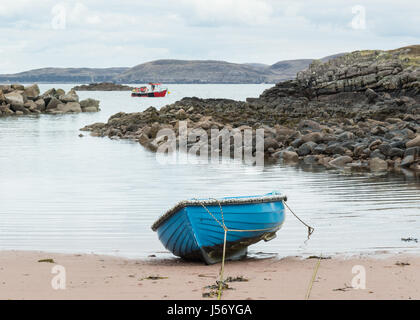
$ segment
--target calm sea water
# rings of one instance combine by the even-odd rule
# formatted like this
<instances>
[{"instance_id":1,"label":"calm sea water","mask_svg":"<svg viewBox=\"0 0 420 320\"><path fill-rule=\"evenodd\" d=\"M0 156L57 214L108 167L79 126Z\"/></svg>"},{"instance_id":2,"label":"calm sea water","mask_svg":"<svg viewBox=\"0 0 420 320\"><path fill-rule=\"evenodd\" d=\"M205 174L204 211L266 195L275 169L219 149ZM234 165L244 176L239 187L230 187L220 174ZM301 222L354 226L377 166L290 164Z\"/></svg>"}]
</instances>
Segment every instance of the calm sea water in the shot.
<instances>
[{"instance_id":1,"label":"calm sea water","mask_svg":"<svg viewBox=\"0 0 420 320\"><path fill-rule=\"evenodd\" d=\"M306 230L290 213L285 224L275 240L251 246L251 253L276 254L281 255L349 254L387 252L420 252L420 243L404 242L400 238L420 238L420 180L413 175L347 175L333 171L311 170L300 167L280 165L261 167L251 167L228 160L221 164L190 164L160 165L154 155L135 143L87 136L80 138L78 130L88 124L105 120L118 111L133 112L143 110L150 106L159 107L187 96L232 98L243 100L247 97L256 97L271 85L169 85L171 94L164 99L131 98L128 92L79 92L81 99L92 97L101 101L101 112L89 114L32 116L0 118L0 250L9 249L110 254L131 257L146 257L152 253L160 257L169 256L150 227L157 217L177 202L187 198L198 197L258 194L278 190L287 194L291 208L317 230L306 244ZM69 90L73 85L41 85L41 92L54 86Z\"/></svg>"}]
</instances>

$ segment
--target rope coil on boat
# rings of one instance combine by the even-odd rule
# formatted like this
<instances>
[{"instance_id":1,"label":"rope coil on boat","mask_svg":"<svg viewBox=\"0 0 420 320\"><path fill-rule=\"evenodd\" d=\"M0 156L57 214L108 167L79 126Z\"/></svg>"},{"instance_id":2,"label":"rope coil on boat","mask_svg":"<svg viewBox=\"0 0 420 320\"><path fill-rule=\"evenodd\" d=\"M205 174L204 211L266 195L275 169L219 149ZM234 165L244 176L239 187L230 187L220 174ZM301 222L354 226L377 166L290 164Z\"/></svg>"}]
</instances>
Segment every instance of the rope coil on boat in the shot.
<instances>
[{"instance_id":1,"label":"rope coil on boat","mask_svg":"<svg viewBox=\"0 0 420 320\"><path fill-rule=\"evenodd\" d=\"M245 229L231 229L227 228L225 224L223 211L222 206L220 200L213 198L209 198L209 199L217 202L219 206L221 212L222 222L219 221L208 209L203 202L198 199L192 199L198 202L209 214L224 230L224 237L223 248L222 261L220 273L220 276L217 300L220 300L224 282L223 278L224 276L224 270L226 249L227 237L227 231L234 232L251 232L266 231L273 230L273 228L255 229L243 230ZM283 204L287 207L292 214L304 225L308 228L308 237L307 239L308 241L315 229L307 224L296 215L286 203L284 198L282 200Z\"/></svg>"}]
</instances>

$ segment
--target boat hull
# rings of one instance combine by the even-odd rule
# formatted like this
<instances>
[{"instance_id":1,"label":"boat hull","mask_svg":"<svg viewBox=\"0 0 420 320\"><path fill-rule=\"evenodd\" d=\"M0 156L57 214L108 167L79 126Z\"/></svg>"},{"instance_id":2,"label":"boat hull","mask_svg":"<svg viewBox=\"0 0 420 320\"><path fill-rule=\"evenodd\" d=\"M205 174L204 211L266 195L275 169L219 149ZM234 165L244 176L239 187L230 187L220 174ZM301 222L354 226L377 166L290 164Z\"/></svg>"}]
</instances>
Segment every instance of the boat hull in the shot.
<instances>
[{"instance_id":1,"label":"boat hull","mask_svg":"<svg viewBox=\"0 0 420 320\"><path fill-rule=\"evenodd\" d=\"M131 95L133 97L165 97L167 92L167 90L163 90L165 91L155 92L132 92Z\"/></svg>"},{"instance_id":2,"label":"boat hull","mask_svg":"<svg viewBox=\"0 0 420 320\"><path fill-rule=\"evenodd\" d=\"M224 223L228 230L226 240L226 260L233 260L243 258L247 253L248 246L262 240L268 241L275 237L276 232L280 229L285 219L285 210L283 200L258 203L222 204L223 218L219 205L208 205L204 207L200 205L189 205L181 208L160 224L156 230L160 240L166 248L175 255L188 260L201 260L208 264L220 262L222 258L224 239L224 229L219 223ZM233 230L241 230L240 232Z\"/></svg>"}]
</instances>

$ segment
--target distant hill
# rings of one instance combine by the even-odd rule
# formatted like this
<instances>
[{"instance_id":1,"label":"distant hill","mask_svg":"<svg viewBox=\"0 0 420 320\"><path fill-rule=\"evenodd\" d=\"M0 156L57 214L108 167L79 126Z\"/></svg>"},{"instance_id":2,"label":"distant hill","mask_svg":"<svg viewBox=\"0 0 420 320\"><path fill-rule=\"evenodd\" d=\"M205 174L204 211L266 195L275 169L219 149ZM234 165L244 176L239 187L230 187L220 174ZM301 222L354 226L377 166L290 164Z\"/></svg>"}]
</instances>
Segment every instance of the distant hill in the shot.
<instances>
[{"instance_id":1,"label":"distant hill","mask_svg":"<svg viewBox=\"0 0 420 320\"><path fill-rule=\"evenodd\" d=\"M41 68L14 74L0 74L0 82L24 82L28 83L37 82L62 83L84 83L112 81L116 76L129 69L126 67L118 67L114 68Z\"/></svg>"},{"instance_id":2,"label":"distant hill","mask_svg":"<svg viewBox=\"0 0 420 320\"><path fill-rule=\"evenodd\" d=\"M126 67L114 68L45 68L32 70L14 74L0 74L0 83L11 83L16 82L31 83L35 82L64 83L96 83L103 82L126 83L143 83L152 82L175 83L275 83L286 80L293 79L299 71L305 70L315 60L311 59L301 59L280 61L272 65L256 63L246 63L242 64L211 60L181 60L168 59L153 61L137 65L131 68ZM342 55L338 54L320 59L324 62Z\"/></svg>"},{"instance_id":3,"label":"distant hill","mask_svg":"<svg viewBox=\"0 0 420 320\"><path fill-rule=\"evenodd\" d=\"M259 63L244 63L244 65L247 65L259 70L264 69L270 67L270 65Z\"/></svg>"},{"instance_id":4,"label":"distant hill","mask_svg":"<svg viewBox=\"0 0 420 320\"><path fill-rule=\"evenodd\" d=\"M280 81L288 80L292 79L296 76L297 72L301 71L309 67L313 60L314 59L299 59L295 60L287 60L278 62L270 66L269 69L271 73L267 75L269 80L268 82L274 82L276 83Z\"/></svg>"},{"instance_id":5,"label":"distant hill","mask_svg":"<svg viewBox=\"0 0 420 320\"><path fill-rule=\"evenodd\" d=\"M203 60L195 60L191 61L183 60L158 60L138 65L120 74L116 79L118 82L127 83L143 83L153 81L158 81L166 83L261 83L266 81L266 72L252 66L244 64L236 64L223 61Z\"/></svg>"},{"instance_id":6,"label":"distant hill","mask_svg":"<svg viewBox=\"0 0 420 320\"><path fill-rule=\"evenodd\" d=\"M339 53L337 54L336 54L324 57L325 58L318 59L322 62L327 62L327 61L335 59L344 55L348 53Z\"/></svg>"}]
</instances>

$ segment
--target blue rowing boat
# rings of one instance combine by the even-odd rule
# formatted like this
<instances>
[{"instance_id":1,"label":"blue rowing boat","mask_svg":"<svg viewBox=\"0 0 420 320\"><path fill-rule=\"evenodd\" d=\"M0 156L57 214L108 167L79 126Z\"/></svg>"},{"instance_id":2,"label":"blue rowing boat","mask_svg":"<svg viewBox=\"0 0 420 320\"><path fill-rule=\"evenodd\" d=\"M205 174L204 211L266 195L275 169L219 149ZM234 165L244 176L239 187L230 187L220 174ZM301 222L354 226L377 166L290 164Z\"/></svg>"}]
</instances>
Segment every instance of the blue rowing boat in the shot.
<instances>
[{"instance_id":1,"label":"blue rowing boat","mask_svg":"<svg viewBox=\"0 0 420 320\"><path fill-rule=\"evenodd\" d=\"M285 219L285 209L283 201L287 200L285 195L275 192L263 195L239 197L227 197L215 199L210 198L204 199L193 199L182 201L169 210L152 225L152 230L157 232L160 240L166 248L175 255L188 260L201 260L208 264L214 264L222 260L224 242L226 241L225 260L237 260L246 256L248 246L263 240L268 241L275 238L277 232L281 227Z\"/></svg>"}]
</instances>

